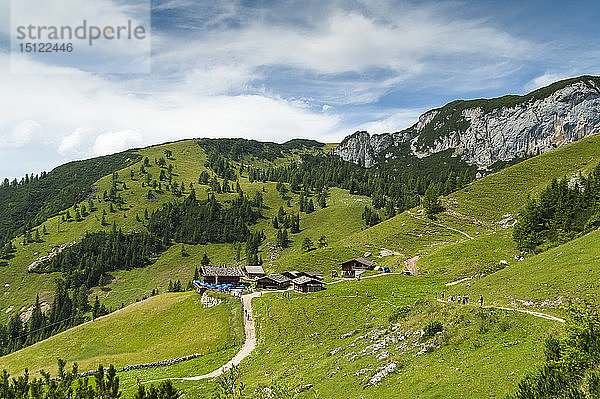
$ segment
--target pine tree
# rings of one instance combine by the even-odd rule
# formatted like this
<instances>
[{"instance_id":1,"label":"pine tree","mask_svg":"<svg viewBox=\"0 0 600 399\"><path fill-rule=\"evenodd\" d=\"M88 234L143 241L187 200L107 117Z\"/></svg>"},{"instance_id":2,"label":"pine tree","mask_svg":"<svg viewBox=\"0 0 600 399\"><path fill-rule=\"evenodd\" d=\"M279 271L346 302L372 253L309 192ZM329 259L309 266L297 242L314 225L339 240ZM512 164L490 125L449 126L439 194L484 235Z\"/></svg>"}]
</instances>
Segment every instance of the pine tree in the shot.
<instances>
[{"instance_id":1,"label":"pine tree","mask_svg":"<svg viewBox=\"0 0 600 399\"><path fill-rule=\"evenodd\" d=\"M319 239L317 243L317 244L319 248L323 248L328 246L328 240L326 236L324 235L322 235Z\"/></svg>"},{"instance_id":2,"label":"pine tree","mask_svg":"<svg viewBox=\"0 0 600 399\"><path fill-rule=\"evenodd\" d=\"M210 264L210 260L206 252L205 252L201 260L201 265L206 266L208 266Z\"/></svg>"},{"instance_id":3,"label":"pine tree","mask_svg":"<svg viewBox=\"0 0 600 399\"><path fill-rule=\"evenodd\" d=\"M311 239L307 237L303 240L302 248L302 252L307 252L313 249L313 243Z\"/></svg>"},{"instance_id":4,"label":"pine tree","mask_svg":"<svg viewBox=\"0 0 600 399\"><path fill-rule=\"evenodd\" d=\"M443 210L442 204L439 200L437 191L434 183L431 183L425 193L422 199L422 205L428 218L433 219L435 218L435 215Z\"/></svg>"},{"instance_id":5,"label":"pine tree","mask_svg":"<svg viewBox=\"0 0 600 399\"><path fill-rule=\"evenodd\" d=\"M315 208L314 209L314 204L312 198L311 198L308 203L306 211L307 214L314 212Z\"/></svg>"},{"instance_id":6,"label":"pine tree","mask_svg":"<svg viewBox=\"0 0 600 399\"><path fill-rule=\"evenodd\" d=\"M277 218L280 224L284 222L286 214L283 208L284 207L280 207L279 209Z\"/></svg>"}]
</instances>

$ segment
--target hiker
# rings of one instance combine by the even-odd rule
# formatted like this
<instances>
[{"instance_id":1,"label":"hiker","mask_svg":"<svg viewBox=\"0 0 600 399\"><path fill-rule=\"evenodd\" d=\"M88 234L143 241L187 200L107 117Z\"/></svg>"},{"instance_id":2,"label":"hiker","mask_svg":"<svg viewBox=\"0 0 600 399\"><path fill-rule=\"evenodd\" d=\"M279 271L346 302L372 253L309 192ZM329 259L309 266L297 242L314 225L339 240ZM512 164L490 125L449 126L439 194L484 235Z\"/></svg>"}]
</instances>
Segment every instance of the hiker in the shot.
<instances>
[{"instance_id":1,"label":"hiker","mask_svg":"<svg viewBox=\"0 0 600 399\"><path fill-rule=\"evenodd\" d=\"M437 292L436 291L435 296L436 301L438 296Z\"/></svg>"},{"instance_id":2,"label":"hiker","mask_svg":"<svg viewBox=\"0 0 600 399\"><path fill-rule=\"evenodd\" d=\"M359 294L359 292L357 289L356 291L356 295L358 298Z\"/></svg>"},{"instance_id":3,"label":"hiker","mask_svg":"<svg viewBox=\"0 0 600 399\"><path fill-rule=\"evenodd\" d=\"M483 301L484 303L483 297L484 296L480 295L480 300L479 298L480 306L483 307Z\"/></svg>"},{"instance_id":4,"label":"hiker","mask_svg":"<svg viewBox=\"0 0 600 399\"><path fill-rule=\"evenodd\" d=\"M392 289L391 296L394 297L394 292Z\"/></svg>"},{"instance_id":5,"label":"hiker","mask_svg":"<svg viewBox=\"0 0 600 399\"><path fill-rule=\"evenodd\" d=\"M369 296L369 292L367 289L366 294L367 298Z\"/></svg>"},{"instance_id":6,"label":"hiker","mask_svg":"<svg viewBox=\"0 0 600 399\"><path fill-rule=\"evenodd\" d=\"M444 298L444 294L442 291L441 296L442 301Z\"/></svg>"}]
</instances>

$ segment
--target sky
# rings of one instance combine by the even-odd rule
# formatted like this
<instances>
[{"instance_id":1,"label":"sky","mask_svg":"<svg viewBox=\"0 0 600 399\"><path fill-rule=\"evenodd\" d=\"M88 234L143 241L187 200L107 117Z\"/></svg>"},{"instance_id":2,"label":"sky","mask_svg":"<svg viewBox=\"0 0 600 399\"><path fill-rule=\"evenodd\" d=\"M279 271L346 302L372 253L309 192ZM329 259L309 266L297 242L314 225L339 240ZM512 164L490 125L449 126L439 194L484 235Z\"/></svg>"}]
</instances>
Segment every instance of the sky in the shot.
<instances>
[{"instance_id":1,"label":"sky","mask_svg":"<svg viewBox=\"0 0 600 399\"><path fill-rule=\"evenodd\" d=\"M51 169L61 163L184 138L207 137L240 137L280 142L299 137L337 143L357 129L377 133L399 131L414 124L421 113L456 99L486 98L509 94L523 94L560 79L587 74L600 74L600 25L596 20L600 5L592 1L412 1L366 0L328 1L322 0L280 1L154 0L148 4L149 46L138 51L125 46L100 43L72 56L67 66L51 56L11 53L15 19L10 0L0 1L0 177L12 178ZM102 0L29 0L28 12L54 23L76 23L79 15L92 15L103 21L133 15L141 21L144 15L133 13L130 1ZM27 67L27 73L13 67L16 62Z\"/></svg>"}]
</instances>

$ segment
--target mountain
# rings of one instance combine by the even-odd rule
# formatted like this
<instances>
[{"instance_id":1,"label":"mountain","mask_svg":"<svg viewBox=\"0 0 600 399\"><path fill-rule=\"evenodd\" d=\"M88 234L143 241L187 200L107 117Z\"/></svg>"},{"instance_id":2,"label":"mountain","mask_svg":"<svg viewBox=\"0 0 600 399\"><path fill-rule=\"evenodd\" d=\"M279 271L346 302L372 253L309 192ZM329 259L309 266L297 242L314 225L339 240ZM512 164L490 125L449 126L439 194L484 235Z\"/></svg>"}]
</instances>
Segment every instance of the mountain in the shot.
<instances>
[{"instance_id":1,"label":"mountain","mask_svg":"<svg viewBox=\"0 0 600 399\"><path fill-rule=\"evenodd\" d=\"M499 162L529 157L546 152L600 131L600 77L583 76L557 82L523 96L509 95L493 99L463 100L454 101L440 108L431 110L420 116L418 122L409 128L398 132L371 135L365 131L358 131L344 139L334 152L346 160L369 167L384 162L389 162L399 157L422 158L446 151L453 157L458 157L465 162L483 167Z\"/></svg>"}]
</instances>

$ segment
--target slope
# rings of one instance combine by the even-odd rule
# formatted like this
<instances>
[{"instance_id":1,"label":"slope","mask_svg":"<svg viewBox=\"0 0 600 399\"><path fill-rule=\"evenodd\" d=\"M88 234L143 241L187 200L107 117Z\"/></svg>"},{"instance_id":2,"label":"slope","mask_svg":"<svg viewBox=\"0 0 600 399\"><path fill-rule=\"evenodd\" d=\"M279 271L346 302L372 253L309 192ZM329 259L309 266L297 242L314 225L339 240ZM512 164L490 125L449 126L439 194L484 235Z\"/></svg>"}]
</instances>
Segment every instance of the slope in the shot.
<instances>
[{"instance_id":1,"label":"slope","mask_svg":"<svg viewBox=\"0 0 600 399\"><path fill-rule=\"evenodd\" d=\"M189 292L181 293L163 294L129 306L94 321L78 326L18 351L0 358L0 364L12 374L19 374L26 368L35 373L42 369L56 373L56 357L79 364L81 371L95 369L99 363L106 365L113 363L116 367L171 359L195 353L205 354L240 345L243 340L243 333L239 315L241 311L239 301L229 296L218 296L223 302L219 305L203 309L199 294Z\"/></svg>"}]
</instances>

